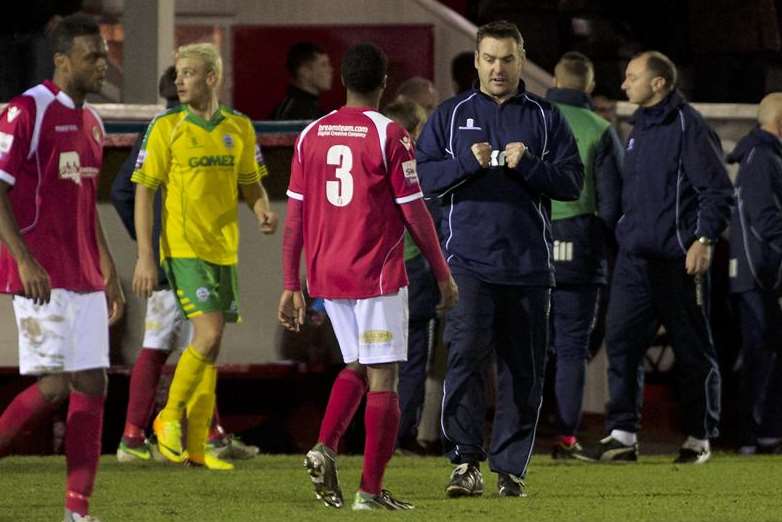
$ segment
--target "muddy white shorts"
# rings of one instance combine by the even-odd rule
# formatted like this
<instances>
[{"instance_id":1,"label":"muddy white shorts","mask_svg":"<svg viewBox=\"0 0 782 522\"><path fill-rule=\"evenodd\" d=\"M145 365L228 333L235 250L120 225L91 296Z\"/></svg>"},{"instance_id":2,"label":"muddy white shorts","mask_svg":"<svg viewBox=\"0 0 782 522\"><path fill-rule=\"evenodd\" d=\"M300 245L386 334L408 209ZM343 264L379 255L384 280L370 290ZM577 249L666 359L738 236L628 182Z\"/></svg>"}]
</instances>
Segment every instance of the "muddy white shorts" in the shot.
<instances>
[{"instance_id":1,"label":"muddy white shorts","mask_svg":"<svg viewBox=\"0 0 782 522\"><path fill-rule=\"evenodd\" d=\"M407 361L408 314L407 287L395 294L363 299L324 299L324 305L339 343L345 364L357 361L362 364L375 364Z\"/></svg>"},{"instance_id":2,"label":"muddy white shorts","mask_svg":"<svg viewBox=\"0 0 782 522\"><path fill-rule=\"evenodd\" d=\"M184 317L177 302L174 291L169 289L155 291L147 300L143 347L167 351L186 348L190 343L192 336L191 322Z\"/></svg>"},{"instance_id":3,"label":"muddy white shorts","mask_svg":"<svg viewBox=\"0 0 782 522\"><path fill-rule=\"evenodd\" d=\"M14 295L13 304L19 335L19 366L21 374L37 375L42 374L68 372L109 367L109 336L107 304L104 292L79 293L61 289L52 289L50 302L44 305L35 305L32 299Z\"/></svg>"}]
</instances>

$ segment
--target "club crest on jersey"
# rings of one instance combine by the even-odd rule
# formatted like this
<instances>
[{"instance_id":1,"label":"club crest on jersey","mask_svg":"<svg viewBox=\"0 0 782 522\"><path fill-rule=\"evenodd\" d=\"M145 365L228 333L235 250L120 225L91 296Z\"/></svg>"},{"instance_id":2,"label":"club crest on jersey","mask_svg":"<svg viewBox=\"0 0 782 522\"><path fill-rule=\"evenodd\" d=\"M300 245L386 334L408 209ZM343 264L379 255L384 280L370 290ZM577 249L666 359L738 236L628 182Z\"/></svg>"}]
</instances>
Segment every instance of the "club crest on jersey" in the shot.
<instances>
[{"instance_id":1,"label":"club crest on jersey","mask_svg":"<svg viewBox=\"0 0 782 522\"><path fill-rule=\"evenodd\" d=\"M1 132L0 133L0 153L8 153L11 149L13 142L13 135Z\"/></svg>"},{"instance_id":2,"label":"club crest on jersey","mask_svg":"<svg viewBox=\"0 0 782 522\"><path fill-rule=\"evenodd\" d=\"M93 126L92 129L92 135L98 145L101 145L101 132L98 128L97 126Z\"/></svg>"},{"instance_id":3,"label":"club crest on jersey","mask_svg":"<svg viewBox=\"0 0 782 522\"><path fill-rule=\"evenodd\" d=\"M412 159L402 163L402 168L406 182L410 184L418 183L416 164L416 160Z\"/></svg>"},{"instance_id":4,"label":"club crest on jersey","mask_svg":"<svg viewBox=\"0 0 782 522\"><path fill-rule=\"evenodd\" d=\"M401 143L409 153L412 147L412 142L409 136L405 135L400 140Z\"/></svg>"},{"instance_id":5,"label":"club crest on jersey","mask_svg":"<svg viewBox=\"0 0 782 522\"><path fill-rule=\"evenodd\" d=\"M234 140L230 134L225 134L223 137L223 141L225 146L229 149L233 148L234 144Z\"/></svg>"},{"instance_id":6,"label":"club crest on jersey","mask_svg":"<svg viewBox=\"0 0 782 522\"><path fill-rule=\"evenodd\" d=\"M465 125L459 127L459 130L482 130L480 126L475 126L475 123L473 118L467 118L465 124Z\"/></svg>"},{"instance_id":7,"label":"club crest on jersey","mask_svg":"<svg viewBox=\"0 0 782 522\"><path fill-rule=\"evenodd\" d=\"M21 109L20 109L16 106L10 106L7 112L7 119L9 123L13 122L20 113L21 115Z\"/></svg>"},{"instance_id":8,"label":"club crest on jersey","mask_svg":"<svg viewBox=\"0 0 782 522\"><path fill-rule=\"evenodd\" d=\"M199 287L196 291L196 296L198 300L202 302L206 301L209 297L210 292L209 291L206 287Z\"/></svg>"}]
</instances>

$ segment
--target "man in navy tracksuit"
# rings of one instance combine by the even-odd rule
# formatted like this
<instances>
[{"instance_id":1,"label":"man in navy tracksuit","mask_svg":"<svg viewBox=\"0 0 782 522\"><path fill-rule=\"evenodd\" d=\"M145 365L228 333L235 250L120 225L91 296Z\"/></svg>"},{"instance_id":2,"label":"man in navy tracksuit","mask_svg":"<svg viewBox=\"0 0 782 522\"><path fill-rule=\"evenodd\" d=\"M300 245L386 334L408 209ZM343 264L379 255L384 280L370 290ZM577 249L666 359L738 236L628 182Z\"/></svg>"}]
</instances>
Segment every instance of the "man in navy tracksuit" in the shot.
<instances>
[{"instance_id":1,"label":"man in navy tracksuit","mask_svg":"<svg viewBox=\"0 0 782 522\"><path fill-rule=\"evenodd\" d=\"M523 40L515 25L496 21L478 29L475 62L481 89L473 89L448 100L436 109L423 131L417 147L418 172L424 192L441 198L443 209L440 228L447 260L460 289L459 303L446 316L445 342L448 348L448 368L445 381L441 426L451 462L455 465L446 491L449 496L481 495L484 484L478 465L487 456L483 448L485 404L482 372L490 358L492 349L496 350L498 382L494 425L489 454L490 469L498 473L498 493L503 496L524 496L524 478L532 449L541 401L548 336L550 293L554 280L550 223L550 198L575 200L581 192L583 169L573 135L559 112L548 101L528 93L519 79L524 62Z\"/></svg>"},{"instance_id":2,"label":"man in navy tracksuit","mask_svg":"<svg viewBox=\"0 0 782 522\"><path fill-rule=\"evenodd\" d=\"M556 459L581 458L582 449L576 437L581 418L586 371L591 335L594 328L601 293L607 282L607 234L611 234L621 212L621 166L623 150L616 133L608 121L594 113L589 94L594 86L594 70L591 60L579 52L567 52L555 66L555 87L547 92L546 98L557 106L575 135L581 160L584 165L584 186L578 201L552 201L553 254L557 283L552 292L552 351L556 358L555 394L557 403L559 438L553 448L552 457Z\"/></svg>"},{"instance_id":3,"label":"man in navy tracksuit","mask_svg":"<svg viewBox=\"0 0 782 522\"><path fill-rule=\"evenodd\" d=\"M640 105L632 120L634 127L626 146L623 170L622 215L616 229L619 250L610 293L607 324L607 342L609 393L607 428L611 431L589 455L596 460L637 460L638 450L636 435L639 429L643 386L643 354L654 339L659 318L671 337L675 356L687 437L675 462L682 463L703 463L710 457L709 439L717 435L720 410L720 376L708 321L709 280L708 276L713 244L726 226L732 200L732 187L723 164L719 139L700 116L676 90L676 67L666 56L654 51L640 54L629 62L623 87L630 102Z\"/></svg>"},{"instance_id":4,"label":"man in navy tracksuit","mask_svg":"<svg viewBox=\"0 0 782 522\"><path fill-rule=\"evenodd\" d=\"M728 162L740 164L735 188L736 202L730 225L730 285L736 299L740 316L743 344L740 396L739 453L774 453L782 451L782 354L782 311L779 304L779 292L782 286L782 138L782 93L774 93L765 97L760 104L758 118L760 124L741 140L728 158Z\"/></svg>"}]
</instances>

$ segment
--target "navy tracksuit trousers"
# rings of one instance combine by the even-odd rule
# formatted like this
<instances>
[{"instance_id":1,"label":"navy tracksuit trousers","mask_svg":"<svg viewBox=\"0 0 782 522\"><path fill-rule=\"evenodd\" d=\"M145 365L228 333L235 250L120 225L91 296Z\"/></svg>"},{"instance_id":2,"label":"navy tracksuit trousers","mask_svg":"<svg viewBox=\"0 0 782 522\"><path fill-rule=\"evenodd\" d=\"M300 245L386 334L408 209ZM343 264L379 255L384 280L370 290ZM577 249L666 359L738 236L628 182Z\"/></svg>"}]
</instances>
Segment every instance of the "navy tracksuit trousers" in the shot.
<instances>
[{"instance_id":1,"label":"navy tracksuit trousers","mask_svg":"<svg viewBox=\"0 0 782 522\"><path fill-rule=\"evenodd\" d=\"M687 435L700 439L717 437L720 412L720 375L708 320L709 279L706 274L701 292L702 305L698 304L697 291L694 278L685 273L685 258L669 259L653 259L634 255L620 249L614 271L610 293L607 322L607 343L609 392L610 396L606 421L608 430L616 429L635 433L639 431L644 379L643 357L655 336L659 319L669 333L672 341L684 417L684 428Z\"/></svg>"},{"instance_id":2,"label":"navy tracksuit trousers","mask_svg":"<svg viewBox=\"0 0 782 522\"><path fill-rule=\"evenodd\" d=\"M417 431L424 402L427 371L434 335L436 305L439 299L439 293L436 281L424 256L420 255L405 262L409 282L408 291L409 320L408 329L408 352L407 361L399 364L399 373L398 390L401 415L397 445L402 446L414 442L417 437Z\"/></svg>"},{"instance_id":3,"label":"navy tracksuit trousers","mask_svg":"<svg viewBox=\"0 0 782 522\"><path fill-rule=\"evenodd\" d=\"M599 304L601 285L591 284L581 285L559 285L552 290L551 305L551 330L552 350L556 359L555 392L558 409L558 424L559 434L565 436L575 436L581 420L587 361L589 357L590 338L594 327Z\"/></svg>"},{"instance_id":4,"label":"navy tracksuit trousers","mask_svg":"<svg viewBox=\"0 0 782 522\"><path fill-rule=\"evenodd\" d=\"M483 370L491 359L492 350L496 350L497 388L495 415L489 454L490 469L524 477L532 451L542 398L549 327L550 288L542 286L499 285L485 282L470 274L455 272L454 277L459 288L459 302L446 316L445 340L448 350L448 368L445 381L441 426L450 461L455 464L485 460L487 455L483 446L483 431L486 409Z\"/></svg>"},{"instance_id":5,"label":"navy tracksuit trousers","mask_svg":"<svg viewBox=\"0 0 782 522\"><path fill-rule=\"evenodd\" d=\"M782 346L782 313L776 293L757 290L750 290L736 295L740 318L743 341L740 398L739 441L741 445L756 445L757 438L770 437L782 437Z\"/></svg>"}]
</instances>

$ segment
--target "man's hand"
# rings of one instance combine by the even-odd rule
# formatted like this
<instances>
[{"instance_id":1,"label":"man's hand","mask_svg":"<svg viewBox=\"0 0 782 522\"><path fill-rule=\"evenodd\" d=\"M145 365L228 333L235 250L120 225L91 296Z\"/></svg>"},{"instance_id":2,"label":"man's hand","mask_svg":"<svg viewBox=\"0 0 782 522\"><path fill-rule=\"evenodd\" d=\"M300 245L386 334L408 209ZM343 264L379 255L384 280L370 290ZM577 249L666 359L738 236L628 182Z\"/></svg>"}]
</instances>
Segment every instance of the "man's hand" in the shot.
<instances>
[{"instance_id":1,"label":"man's hand","mask_svg":"<svg viewBox=\"0 0 782 522\"><path fill-rule=\"evenodd\" d=\"M24 295L33 300L34 304L39 305L45 304L50 301L51 289L51 284L49 276L45 269L31 256L29 256L18 262L18 268L20 279L24 289Z\"/></svg>"},{"instance_id":2,"label":"man's hand","mask_svg":"<svg viewBox=\"0 0 782 522\"><path fill-rule=\"evenodd\" d=\"M120 281L115 272L107 278L105 290L109 314L109 325L111 326L121 319L123 315L126 301Z\"/></svg>"},{"instance_id":3,"label":"man's hand","mask_svg":"<svg viewBox=\"0 0 782 522\"><path fill-rule=\"evenodd\" d=\"M151 296L152 292L156 289L158 273L153 256L143 256L138 258L134 271L132 287L135 294L145 299Z\"/></svg>"},{"instance_id":4,"label":"man's hand","mask_svg":"<svg viewBox=\"0 0 782 522\"><path fill-rule=\"evenodd\" d=\"M686 255L685 268L688 275L702 275L709 269L712 257L712 246L696 240L689 248Z\"/></svg>"},{"instance_id":5,"label":"man's hand","mask_svg":"<svg viewBox=\"0 0 782 522\"><path fill-rule=\"evenodd\" d=\"M486 168L490 166L492 149L491 150L491 146L488 142L472 143L471 150L475 157L478 162L482 168Z\"/></svg>"},{"instance_id":6,"label":"man's hand","mask_svg":"<svg viewBox=\"0 0 782 522\"><path fill-rule=\"evenodd\" d=\"M273 234L276 230L278 223L278 214L270 210L257 211L256 216L258 220L259 229L262 233L268 235Z\"/></svg>"},{"instance_id":7,"label":"man's hand","mask_svg":"<svg viewBox=\"0 0 782 522\"><path fill-rule=\"evenodd\" d=\"M439 314L443 313L447 310L455 306L458 300L458 288L452 276L449 274L448 280L438 281L438 285L440 294L440 301L437 306L436 309Z\"/></svg>"},{"instance_id":8,"label":"man's hand","mask_svg":"<svg viewBox=\"0 0 782 522\"><path fill-rule=\"evenodd\" d=\"M299 332L301 327L304 323L306 310L306 304L303 295L301 291L284 290L281 295L278 307L278 320L284 327L290 331Z\"/></svg>"},{"instance_id":9,"label":"man's hand","mask_svg":"<svg viewBox=\"0 0 782 522\"><path fill-rule=\"evenodd\" d=\"M526 147L523 143L519 142L513 142L507 144L505 148L505 162L507 167L512 169L517 167L526 151Z\"/></svg>"}]
</instances>

